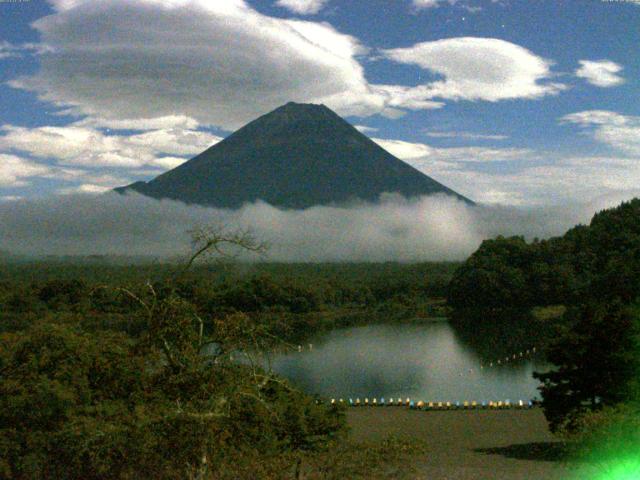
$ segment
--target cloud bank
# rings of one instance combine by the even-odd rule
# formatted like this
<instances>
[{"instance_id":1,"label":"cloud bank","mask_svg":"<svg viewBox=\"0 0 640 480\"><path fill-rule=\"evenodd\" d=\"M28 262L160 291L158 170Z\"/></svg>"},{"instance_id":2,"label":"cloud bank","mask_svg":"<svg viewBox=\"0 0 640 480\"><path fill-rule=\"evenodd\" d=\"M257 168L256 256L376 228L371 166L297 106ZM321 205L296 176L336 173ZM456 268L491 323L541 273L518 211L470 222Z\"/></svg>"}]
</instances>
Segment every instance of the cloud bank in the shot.
<instances>
[{"instance_id":1,"label":"cloud bank","mask_svg":"<svg viewBox=\"0 0 640 480\"><path fill-rule=\"evenodd\" d=\"M55 0L56 12L33 23L49 51L40 57L41 69L36 75L15 80L13 86L36 91L42 99L73 108L74 112L111 119L160 117L179 114L188 116L203 124L216 125L231 130L288 101L313 101L337 108L344 114L370 114L384 110L384 96L373 92L365 79L363 69L355 57L366 51L355 38L339 32L326 23L275 18L260 14L241 0L220 1L194 0L169 1L165 0L112 0L107 2L87 0Z\"/></svg>"},{"instance_id":2,"label":"cloud bank","mask_svg":"<svg viewBox=\"0 0 640 480\"><path fill-rule=\"evenodd\" d=\"M106 134L98 129L87 126L41 127L29 128L3 124L0 128L0 151L16 151L38 159L55 159L58 164L91 167L105 167L138 168L145 166L164 168L174 168L187 159L176 156L194 156L222 139L207 132L178 128L165 128L128 135Z\"/></svg>"},{"instance_id":3,"label":"cloud bank","mask_svg":"<svg viewBox=\"0 0 640 480\"><path fill-rule=\"evenodd\" d=\"M380 114L395 118L410 110L442 108L445 100L481 100L494 101L518 98L534 98L558 93L565 86L549 81L552 63L513 43L491 38L454 38L372 53L354 37L340 32L328 23L270 17L255 10L242 0L211 1L207 0L50 0L56 12L33 23L43 40L39 47L40 70L36 74L11 80L10 86L36 92L40 99L64 107L70 112L111 121L185 116L205 125L231 130L289 101L323 103L343 115L366 116ZM416 86L373 84L366 79L362 58L412 64L436 74L443 79ZM299 13L316 13L328 2L321 0L280 0L278 4Z\"/></svg>"},{"instance_id":4,"label":"cloud bank","mask_svg":"<svg viewBox=\"0 0 640 480\"><path fill-rule=\"evenodd\" d=\"M267 259L273 261L429 261L462 260L475 250L483 239L503 235L523 234L530 238L562 234L566 229L579 222L587 222L596 210L617 204L623 198L613 197L601 198L596 203L560 207L528 208L479 206L473 207L451 197L443 196L424 197L408 200L394 196L383 197L377 205L364 203L341 207L319 206L303 210L283 210L258 202L234 211L185 205L175 201L160 201L137 195L106 194L101 196L71 195L62 197L0 202L0 249L29 255L66 254L111 254L171 256L189 252L189 235L185 232L199 225L223 224L230 228L251 228L257 237L272 245Z\"/></svg>"}]
</instances>

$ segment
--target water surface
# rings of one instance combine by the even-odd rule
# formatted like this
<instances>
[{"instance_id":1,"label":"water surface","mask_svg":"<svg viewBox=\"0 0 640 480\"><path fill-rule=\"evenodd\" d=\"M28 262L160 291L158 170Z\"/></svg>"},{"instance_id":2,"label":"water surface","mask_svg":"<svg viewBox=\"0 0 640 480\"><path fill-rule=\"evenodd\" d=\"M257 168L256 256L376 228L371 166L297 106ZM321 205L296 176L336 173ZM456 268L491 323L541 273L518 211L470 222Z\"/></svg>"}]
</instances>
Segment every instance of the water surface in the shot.
<instances>
[{"instance_id":1,"label":"water surface","mask_svg":"<svg viewBox=\"0 0 640 480\"><path fill-rule=\"evenodd\" d=\"M491 338L485 338L482 359L470 346L466 345L446 321L406 325L375 325L337 329L311 339L312 349L305 345L304 351L270 356L273 370L286 377L306 392L335 398L407 397L429 401L478 401L531 399L538 396L538 382L532 378L532 372L548 369L536 354L526 355L525 349L535 346L522 344L515 348L516 360L509 353L509 362L505 362L505 350ZM487 358L487 352L495 351L495 359ZM525 353L524 357L519 356L520 351ZM499 357L501 365L496 365ZM493 361L493 367L488 366Z\"/></svg>"}]
</instances>

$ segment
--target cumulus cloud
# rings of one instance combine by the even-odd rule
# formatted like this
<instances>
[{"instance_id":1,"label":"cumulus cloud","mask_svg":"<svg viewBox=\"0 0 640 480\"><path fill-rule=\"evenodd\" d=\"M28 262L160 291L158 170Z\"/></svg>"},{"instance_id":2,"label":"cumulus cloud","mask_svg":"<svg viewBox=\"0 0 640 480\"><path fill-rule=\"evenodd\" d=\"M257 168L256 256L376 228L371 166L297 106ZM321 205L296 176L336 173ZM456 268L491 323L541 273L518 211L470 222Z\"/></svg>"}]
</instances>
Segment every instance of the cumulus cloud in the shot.
<instances>
[{"instance_id":1,"label":"cumulus cloud","mask_svg":"<svg viewBox=\"0 0 640 480\"><path fill-rule=\"evenodd\" d=\"M138 168L147 165L166 168L177 165L186 160L175 158L181 155L187 156L197 154L222 139L205 131L187 130L180 128L168 128L147 131L131 135L109 135L95 128L80 125L90 123L85 121L79 124L60 127L45 126L32 128L4 125L0 129L0 151L17 151L39 159L52 159L61 164L91 167L105 167ZM138 126L157 126L168 123L162 118L154 122L151 118Z\"/></svg>"},{"instance_id":2,"label":"cumulus cloud","mask_svg":"<svg viewBox=\"0 0 640 480\"><path fill-rule=\"evenodd\" d=\"M617 74L624 68L622 66L612 61L606 60L591 61L585 60L580 60L579 62L581 66L575 73L577 77L582 78L591 84L603 88L616 86L622 84L626 80Z\"/></svg>"},{"instance_id":3,"label":"cumulus cloud","mask_svg":"<svg viewBox=\"0 0 640 480\"><path fill-rule=\"evenodd\" d=\"M552 77L551 67L553 63L520 46L500 39L489 38L461 37L435 41L419 43L410 47L383 50L383 54L389 59L399 63L416 65L442 76L441 80L409 90L406 95L414 99L438 98L457 100L479 100L494 101L517 98L535 98L558 93L567 87L561 84L547 81Z\"/></svg>"},{"instance_id":4,"label":"cumulus cloud","mask_svg":"<svg viewBox=\"0 0 640 480\"><path fill-rule=\"evenodd\" d=\"M316 14L328 3L328 0L277 0L276 5L283 7L295 13L303 15Z\"/></svg>"},{"instance_id":5,"label":"cumulus cloud","mask_svg":"<svg viewBox=\"0 0 640 480\"><path fill-rule=\"evenodd\" d=\"M613 197L601 200L596 204L538 208L490 207L484 206L472 207L452 197L440 196L425 197L408 200L392 196L384 198L377 204L359 204L346 207L319 206L297 211L281 210L263 203L249 204L238 210L225 210L185 205L177 202L155 200L137 195L123 196L109 194L98 196L69 195L51 199L21 200L0 204L0 244L3 248L17 253L38 254L116 254L173 255L187 252L189 244L188 230L197 225L223 224L233 228L252 228L256 236L272 245L267 259L282 261L374 261L461 260L474 251L483 239L500 234L520 234L543 237L560 234L577 222L586 222L597 208L612 205Z\"/></svg>"},{"instance_id":6,"label":"cumulus cloud","mask_svg":"<svg viewBox=\"0 0 640 480\"><path fill-rule=\"evenodd\" d=\"M561 118L561 123L571 123L576 124L586 129L593 137L597 141L610 146L616 150L633 157L640 157L640 116L628 116L620 114L616 112L597 110L572 113Z\"/></svg>"}]
</instances>

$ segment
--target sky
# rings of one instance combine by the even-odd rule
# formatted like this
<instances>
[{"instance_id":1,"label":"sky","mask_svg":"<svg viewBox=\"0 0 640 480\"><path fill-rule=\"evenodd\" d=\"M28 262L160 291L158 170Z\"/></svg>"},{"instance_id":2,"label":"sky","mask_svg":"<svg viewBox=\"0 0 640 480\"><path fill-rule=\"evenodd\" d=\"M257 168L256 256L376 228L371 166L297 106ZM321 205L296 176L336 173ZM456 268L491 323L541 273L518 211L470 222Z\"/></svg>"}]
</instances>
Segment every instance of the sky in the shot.
<instances>
[{"instance_id":1,"label":"sky","mask_svg":"<svg viewBox=\"0 0 640 480\"><path fill-rule=\"evenodd\" d=\"M76 193L95 194L139 180L147 180L191 158L247 122L289 101L324 103L396 156L469 198L486 205L549 207L607 197L631 198L640 181L640 1L551 0L0 0L0 202L49 201Z\"/></svg>"}]
</instances>

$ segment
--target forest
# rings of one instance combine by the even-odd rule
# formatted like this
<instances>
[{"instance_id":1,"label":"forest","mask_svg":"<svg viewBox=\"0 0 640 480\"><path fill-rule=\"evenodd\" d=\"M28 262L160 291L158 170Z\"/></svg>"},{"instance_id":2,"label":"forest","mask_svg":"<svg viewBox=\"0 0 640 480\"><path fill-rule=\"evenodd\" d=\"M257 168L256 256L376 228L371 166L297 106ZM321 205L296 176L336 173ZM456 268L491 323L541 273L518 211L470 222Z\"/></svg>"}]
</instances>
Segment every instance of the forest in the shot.
<instances>
[{"instance_id":1,"label":"forest","mask_svg":"<svg viewBox=\"0 0 640 480\"><path fill-rule=\"evenodd\" d=\"M478 319L478 311L511 311L530 312L541 307L551 307L557 314L542 324L548 329L546 358L555 368L533 374L541 383L542 405L551 430L568 438L579 441L581 455L590 458L637 458L640 440L640 199L634 199L617 207L596 213L588 225L578 225L559 237L528 242L523 237L499 238L484 241L477 251L456 270L449 285L447 295L448 305L453 309L451 320L465 325L464 320L472 312ZM506 324L510 321L508 316L492 315L491 321ZM541 329L538 323L532 331Z\"/></svg>"},{"instance_id":2,"label":"forest","mask_svg":"<svg viewBox=\"0 0 640 480\"><path fill-rule=\"evenodd\" d=\"M639 385L640 357L640 199L596 214L589 225L576 226L561 237L528 242L522 237L487 239L465 263L381 264L244 264L228 260L181 264L113 265L96 262L6 262L0 266L0 472L1 478L124 479L137 477L142 470L149 478L297 478L304 469L308 478L377 478L389 464L398 472L411 465L403 460L420 447L392 439L371 449L359 449L348 441L344 409L301 391L255 362L233 362L229 352L260 352L292 345L311 334L343 326L380 322L418 322L445 316L473 343L474 332L485 327L503 332L519 311L518 335L544 335L551 370L534 374L541 382L542 405L551 430L577 444L579 456L632 454L640 445ZM223 242L258 247L251 237L230 235Z\"/></svg>"}]
</instances>

